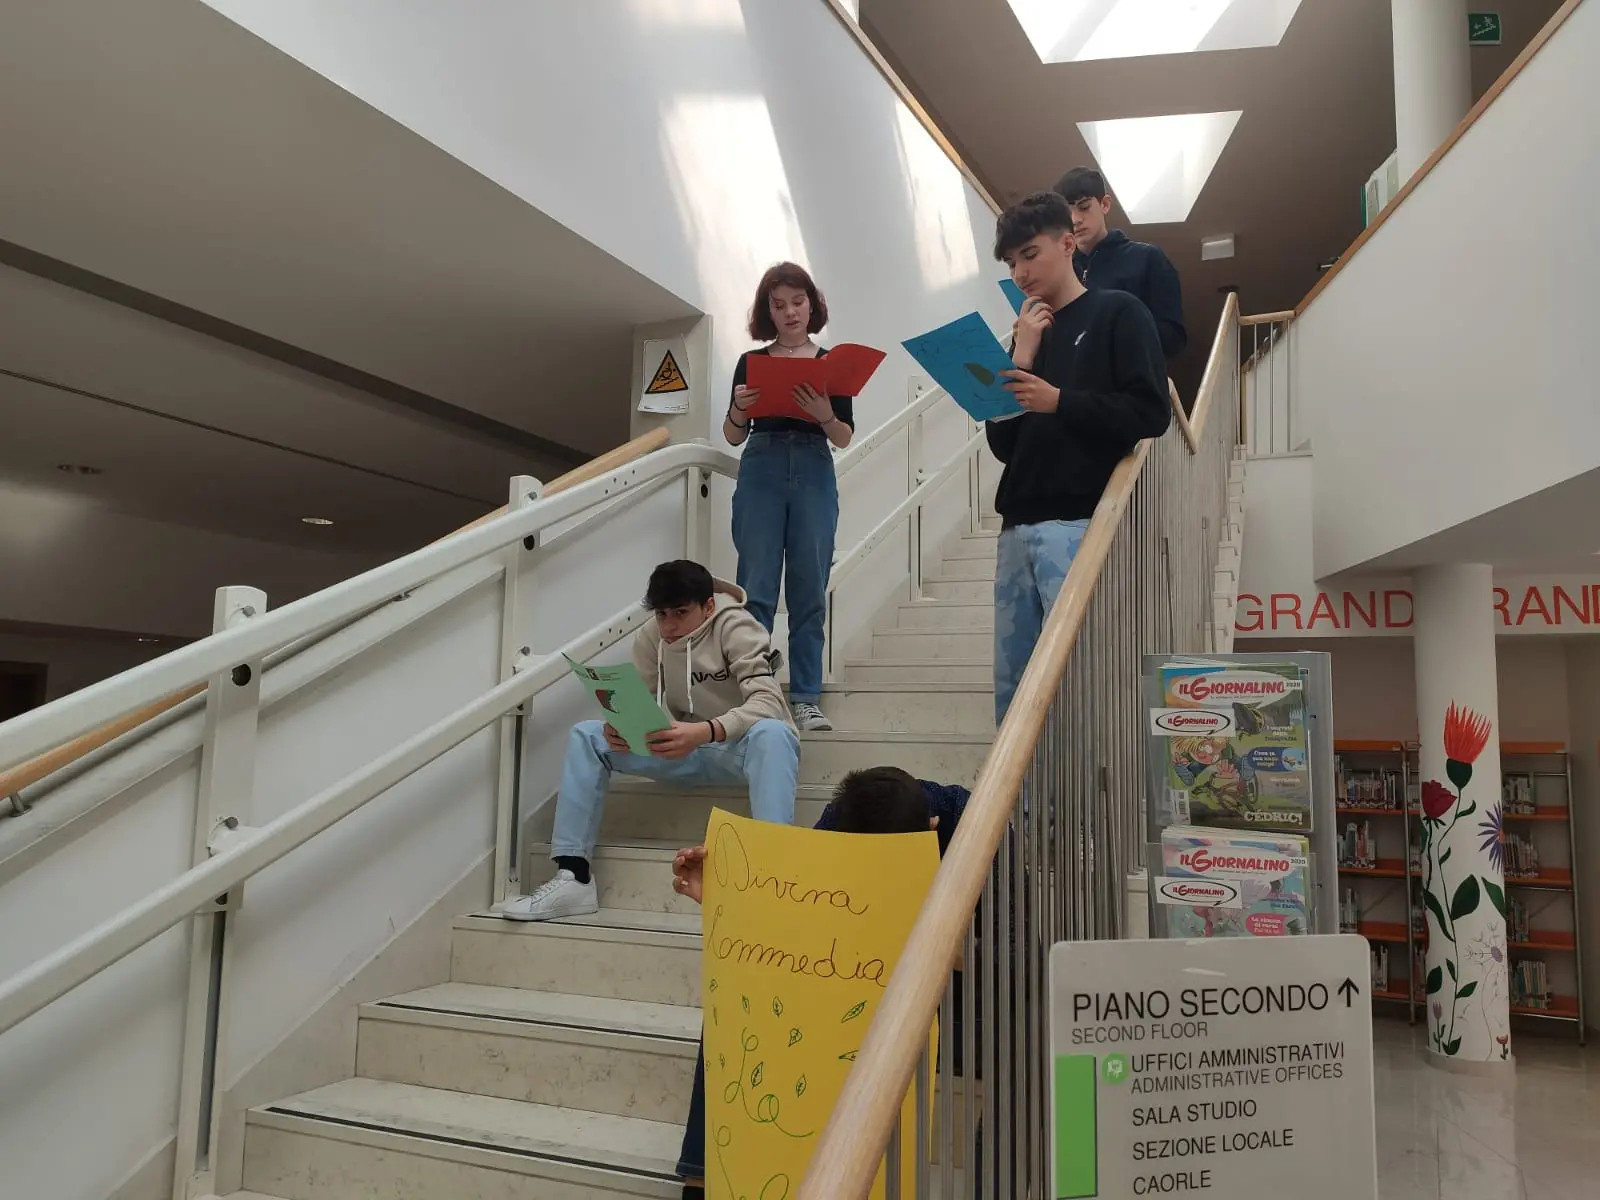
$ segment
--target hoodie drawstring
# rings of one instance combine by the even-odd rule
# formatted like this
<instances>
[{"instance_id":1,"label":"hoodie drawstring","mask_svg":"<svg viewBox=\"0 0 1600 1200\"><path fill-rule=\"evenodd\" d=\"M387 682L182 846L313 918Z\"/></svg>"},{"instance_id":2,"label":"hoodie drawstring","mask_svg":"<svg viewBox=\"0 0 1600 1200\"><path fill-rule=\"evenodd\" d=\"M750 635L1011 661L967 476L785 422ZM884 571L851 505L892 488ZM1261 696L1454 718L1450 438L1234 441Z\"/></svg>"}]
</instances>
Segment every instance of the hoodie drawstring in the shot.
<instances>
[{"instance_id":1,"label":"hoodie drawstring","mask_svg":"<svg viewBox=\"0 0 1600 1200\"><path fill-rule=\"evenodd\" d=\"M656 701L659 707L666 709L664 670L664 649L666 644L664 640L657 640L656 669L657 686L656 691ZM685 683L688 708L688 714L692 717L695 712L692 690L693 686L692 655L694 642L692 636L685 639L686 678Z\"/></svg>"}]
</instances>

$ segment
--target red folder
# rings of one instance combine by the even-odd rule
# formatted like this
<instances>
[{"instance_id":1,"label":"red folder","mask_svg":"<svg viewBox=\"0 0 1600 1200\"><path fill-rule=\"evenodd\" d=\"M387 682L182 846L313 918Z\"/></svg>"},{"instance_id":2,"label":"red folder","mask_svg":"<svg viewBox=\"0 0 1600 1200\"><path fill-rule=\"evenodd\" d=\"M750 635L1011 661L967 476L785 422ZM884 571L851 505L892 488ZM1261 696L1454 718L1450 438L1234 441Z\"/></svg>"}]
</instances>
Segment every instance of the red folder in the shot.
<instances>
[{"instance_id":1,"label":"red folder","mask_svg":"<svg viewBox=\"0 0 1600 1200\"><path fill-rule=\"evenodd\" d=\"M832 348L825 357L804 359L752 354L746 360L747 386L760 392L762 397L748 410L750 417L786 417L811 420L795 399L792 393L801 385L808 384L825 396L853 397L859 394L886 356L884 352L853 343Z\"/></svg>"}]
</instances>

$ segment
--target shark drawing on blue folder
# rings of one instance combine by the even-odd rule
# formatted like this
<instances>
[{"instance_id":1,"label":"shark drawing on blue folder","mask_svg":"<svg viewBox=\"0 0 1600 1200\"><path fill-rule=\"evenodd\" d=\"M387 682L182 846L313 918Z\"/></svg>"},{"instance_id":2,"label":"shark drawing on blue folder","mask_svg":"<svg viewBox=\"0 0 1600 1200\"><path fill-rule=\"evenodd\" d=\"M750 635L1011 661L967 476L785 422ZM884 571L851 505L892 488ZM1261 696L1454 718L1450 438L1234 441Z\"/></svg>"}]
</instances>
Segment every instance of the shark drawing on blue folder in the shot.
<instances>
[{"instance_id":1,"label":"shark drawing on blue folder","mask_svg":"<svg viewBox=\"0 0 1600 1200\"><path fill-rule=\"evenodd\" d=\"M952 398L977 421L1008 419L1022 414L1024 410L1006 388L1002 372L1015 369L1010 356L978 313L973 313L902 343L905 349Z\"/></svg>"}]
</instances>

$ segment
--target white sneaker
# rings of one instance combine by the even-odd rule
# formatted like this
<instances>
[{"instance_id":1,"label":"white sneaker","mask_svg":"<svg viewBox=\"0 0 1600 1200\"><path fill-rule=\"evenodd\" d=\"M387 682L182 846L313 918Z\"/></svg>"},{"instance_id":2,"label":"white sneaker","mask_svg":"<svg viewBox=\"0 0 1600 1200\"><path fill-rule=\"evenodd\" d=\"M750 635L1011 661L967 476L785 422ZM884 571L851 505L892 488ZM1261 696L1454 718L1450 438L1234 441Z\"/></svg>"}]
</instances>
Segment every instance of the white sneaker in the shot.
<instances>
[{"instance_id":1,"label":"white sneaker","mask_svg":"<svg viewBox=\"0 0 1600 1200\"><path fill-rule=\"evenodd\" d=\"M579 883L571 871L561 868L555 877L528 895L512 898L501 905L499 912L506 919L517 921L540 921L593 914L598 911L597 890L592 875L589 883Z\"/></svg>"},{"instance_id":2,"label":"white sneaker","mask_svg":"<svg viewBox=\"0 0 1600 1200\"><path fill-rule=\"evenodd\" d=\"M817 704L806 702L791 705L792 716L798 729L805 732L823 732L832 731L834 727Z\"/></svg>"}]
</instances>

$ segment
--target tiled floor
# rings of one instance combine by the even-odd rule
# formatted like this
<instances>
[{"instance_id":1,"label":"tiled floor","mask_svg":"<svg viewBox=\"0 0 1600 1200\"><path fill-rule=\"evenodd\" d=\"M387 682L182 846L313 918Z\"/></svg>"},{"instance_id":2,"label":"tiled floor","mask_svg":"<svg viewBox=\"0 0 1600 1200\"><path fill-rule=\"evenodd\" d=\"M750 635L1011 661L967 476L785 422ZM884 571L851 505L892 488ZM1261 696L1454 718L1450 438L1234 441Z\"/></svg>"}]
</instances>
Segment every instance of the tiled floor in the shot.
<instances>
[{"instance_id":1,"label":"tiled floor","mask_svg":"<svg viewBox=\"0 0 1600 1200\"><path fill-rule=\"evenodd\" d=\"M1600 1048L1578 1049L1574 1038L1524 1035L1514 1039L1517 1066L1514 1086L1438 1070L1425 1065L1424 1028L1382 1018L1375 1025L1379 1200L1591 1200L1600 1194Z\"/></svg>"}]
</instances>

